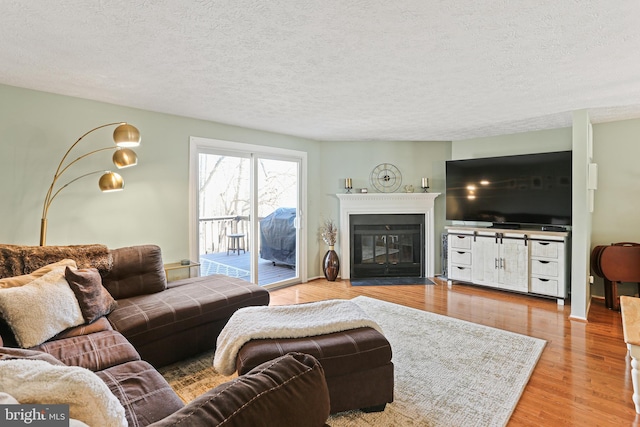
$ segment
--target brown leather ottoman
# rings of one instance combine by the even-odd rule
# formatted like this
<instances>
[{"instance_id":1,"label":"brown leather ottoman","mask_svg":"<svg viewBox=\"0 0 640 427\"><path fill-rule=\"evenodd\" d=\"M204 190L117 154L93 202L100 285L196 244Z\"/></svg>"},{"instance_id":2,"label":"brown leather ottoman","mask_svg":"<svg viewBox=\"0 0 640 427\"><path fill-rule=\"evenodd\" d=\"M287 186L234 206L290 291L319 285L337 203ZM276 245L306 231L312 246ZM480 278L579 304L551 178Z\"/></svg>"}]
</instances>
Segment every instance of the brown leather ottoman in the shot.
<instances>
[{"instance_id":1,"label":"brown leather ottoman","mask_svg":"<svg viewBox=\"0 0 640 427\"><path fill-rule=\"evenodd\" d=\"M299 352L309 354L317 358L324 370L330 397L331 413L355 409L361 409L365 411L383 411L387 403L393 402L394 374L391 360L392 354L390 344L383 335L374 329L366 327L312 337L283 339L262 339L249 341L239 350L236 362L238 374L242 375L264 362L274 359L290 352Z\"/></svg>"}]
</instances>

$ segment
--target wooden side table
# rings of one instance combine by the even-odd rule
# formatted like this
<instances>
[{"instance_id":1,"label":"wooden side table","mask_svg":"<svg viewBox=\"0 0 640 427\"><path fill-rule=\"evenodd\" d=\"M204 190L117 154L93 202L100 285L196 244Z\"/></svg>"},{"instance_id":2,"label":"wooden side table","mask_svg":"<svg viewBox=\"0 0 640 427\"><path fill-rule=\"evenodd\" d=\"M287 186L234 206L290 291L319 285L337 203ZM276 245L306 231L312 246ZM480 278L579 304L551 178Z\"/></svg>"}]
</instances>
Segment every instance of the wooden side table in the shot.
<instances>
[{"instance_id":1,"label":"wooden side table","mask_svg":"<svg viewBox=\"0 0 640 427\"><path fill-rule=\"evenodd\" d=\"M640 414L640 321L640 298L625 296L620 296L620 304L623 328L624 340L627 345L631 359L631 374L634 393L632 399L635 405L636 413Z\"/></svg>"},{"instance_id":2,"label":"wooden side table","mask_svg":"<svg viewBox=\"0 0 640 427\"><path fill-rule=\"evenodd\" d=\"M165 275L166 275L168 281L181 279L182 278L187 278L196 277L200 276L200 263L191 261L189 264L183 264L179 262L164 264ZM192 275L192 273L195 269L195 275ZM184 270L186 270L186 274L185 274ZM182 273L179 272L183 271Z\"/></svg>"}]
</instances>

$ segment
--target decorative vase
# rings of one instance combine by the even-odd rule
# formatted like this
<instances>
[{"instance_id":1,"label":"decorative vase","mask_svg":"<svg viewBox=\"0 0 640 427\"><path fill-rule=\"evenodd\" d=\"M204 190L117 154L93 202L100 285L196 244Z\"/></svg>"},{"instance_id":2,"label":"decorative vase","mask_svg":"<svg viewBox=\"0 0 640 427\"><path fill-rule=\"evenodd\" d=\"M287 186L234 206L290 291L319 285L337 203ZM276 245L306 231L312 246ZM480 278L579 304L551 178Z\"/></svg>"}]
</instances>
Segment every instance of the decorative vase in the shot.
<instances>
[{"instance_id":1,"label":"decorative vase","mask_svg":"<svg viewBox=\"0 0 640 427\"><path fill-rule=\"evenodd\" d=\"M325 277L328 281L335 281L338 275L340 265L338 256L334 249L334 246L329 246L329 249L325 255L323 259L323 270Z\"/></svg>"}]
</instances>

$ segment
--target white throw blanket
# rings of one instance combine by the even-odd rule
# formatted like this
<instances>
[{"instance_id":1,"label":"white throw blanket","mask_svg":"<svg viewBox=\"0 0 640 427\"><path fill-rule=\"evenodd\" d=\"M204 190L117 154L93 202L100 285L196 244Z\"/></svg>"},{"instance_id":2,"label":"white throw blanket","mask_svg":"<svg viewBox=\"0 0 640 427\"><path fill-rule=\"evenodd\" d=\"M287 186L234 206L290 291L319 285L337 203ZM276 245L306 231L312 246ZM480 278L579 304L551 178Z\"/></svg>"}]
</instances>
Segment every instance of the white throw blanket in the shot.
<instances>
[{"instance_id":1,"label":"white throw blanket","mask_svg":"<svg viewBox=\"0 0 640 427\"><path fill-rule=\"evenodd\" d=\"M126 427L128 424L124 407L111 391L105 382L92 371L78 366L66 366L54 365L41 360L16 359L0 361L0 390L10 395L22 404L69 404L70 417L79 420L92 427L102 426L117 427Z\"/></svg>"},{"instance_id":2,"label":"white throw blanket","mask_svg":"<svg viewBox=\"0 0 640 427\"><path fill-rule=\"evenodd\" d=\"M247 342L254 339L276 339L308 337L343 331L363 327L371 327L382 333L381 328L354 302L347 300L329 300L312 303L280 306L258 306L241 308L234 313L218 337L214 361L214 370L223 375L230 375L235 372L237 354L243 345Z\"/></svg>"}]
</instances>

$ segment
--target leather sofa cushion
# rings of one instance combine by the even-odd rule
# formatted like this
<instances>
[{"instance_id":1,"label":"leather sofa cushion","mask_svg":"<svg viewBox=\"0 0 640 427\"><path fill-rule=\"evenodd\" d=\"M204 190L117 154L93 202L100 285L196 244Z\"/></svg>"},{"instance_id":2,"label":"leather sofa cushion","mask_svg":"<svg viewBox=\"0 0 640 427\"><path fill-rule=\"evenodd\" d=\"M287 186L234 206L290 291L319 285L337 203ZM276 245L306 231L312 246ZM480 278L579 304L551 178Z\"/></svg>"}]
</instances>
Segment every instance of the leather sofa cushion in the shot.
<instances>
[{"instance_id":1,"label":"leather sofa cushion","mask_svg":"<svg viewBox=\"0 0 640 427\"><path fill-rule=\"evenodd\" d=\"M112 266L110 271L103 277L102 284L116 300L135 296L163 291L167 286L160 246L154 245L138 245L110 250L110 254L112 258Z\"/></svg>"},{"instance_id":2,"label":"leather sofa cushion","mask_svg":"<svg viewBox=\"0 0 640 427\"><path fill-rule=\"evenodd\" d=\"M145 426L160 420L180 409L185 405L172 389L165 379L148 363L144 361L132 361L105 369L96 373L107 385L112 393L116 396L124 407L129 426Z\"/></svg>"},{"instance_id":3,"label":"leather sofa cushion","mask_svg":"<svg viewBox=\"0 0 640 427\"><path fill-rule=\"evenodd\" d=\"M87 323L74 327L65 330L53 337L51 340L57 340L77 336L86 335L92 333L110 330L114 330L113 329L107 318L103 316L91 323Z\"/></svg>"},{"instance_id":4,"label":"leather sofa cushion","mask_svg":"<svg viewBox=\"0 0 640 427\"><path fill-rule=\"evenodd\" d=\"M184 425L191 427L205 427L223 425L227 427L240 427L266 425L288 427L319 427L324 426L329 414L329 396L322 368L316 359L309 355L298 353L291 353L263 364L246 374L213 389L195 399L179 411L153 425L154 427Z\"/></svg>"},{"instance_id":5,"label":"leather sofa cushion","mask_svg":"<svg viewBox=\"0 0 640 427\"><path fill-rule=\"evenodd\" d=\"M88 334L108 330L113 330L113 328L106 317L102 317L89 324L84 324L66 329L53 337L50 341ZM19 347L10 327L4 319L0 318L0 344L4 341L4 346L11 347Z\"/></svg>"},{"instance_id":6,"label":"leather sofa cushion","mask_svg":"<svg viewBox=\"0 0 640 427\"><path fill-rule=\"evenodd\" d=\"M214 275L171 282L166 290L159 293L137 296L118 300L118 307L107 316L114 328L123 334L137 348L166 336L184 331L188 333L191 328L223 319L228 319L238 308L254 305L267 305L269 301L269 292L258 286L242 280L220 275Z\"/></svg>"},{"instance_id":7,"label":"leather sofa cushion","mask_svg":"<svg viewBox=\"0 0 640 427\"><path fill-rule=\"evenodd\" d=\"M34 350L18 348L8 347L0 347L0 360L27 359L36 360L40 360L45 361L54 365L65 365L53 356L49 354Z\"/></svg>"},{"instance_id":8,"label":"leather sofa cushion","mask_svg":"<svg viewBox=\"0 0 640 427\"><path fill-rule=\"evenodd\" d=\"M119 333L112 330L95 333L47 342L32 348L49 354L65 364L71 366L78 366L86 368L95 372L113 366L131 361L140 360L140 356L133 346Z\"/></svg>"}]
</instances>

